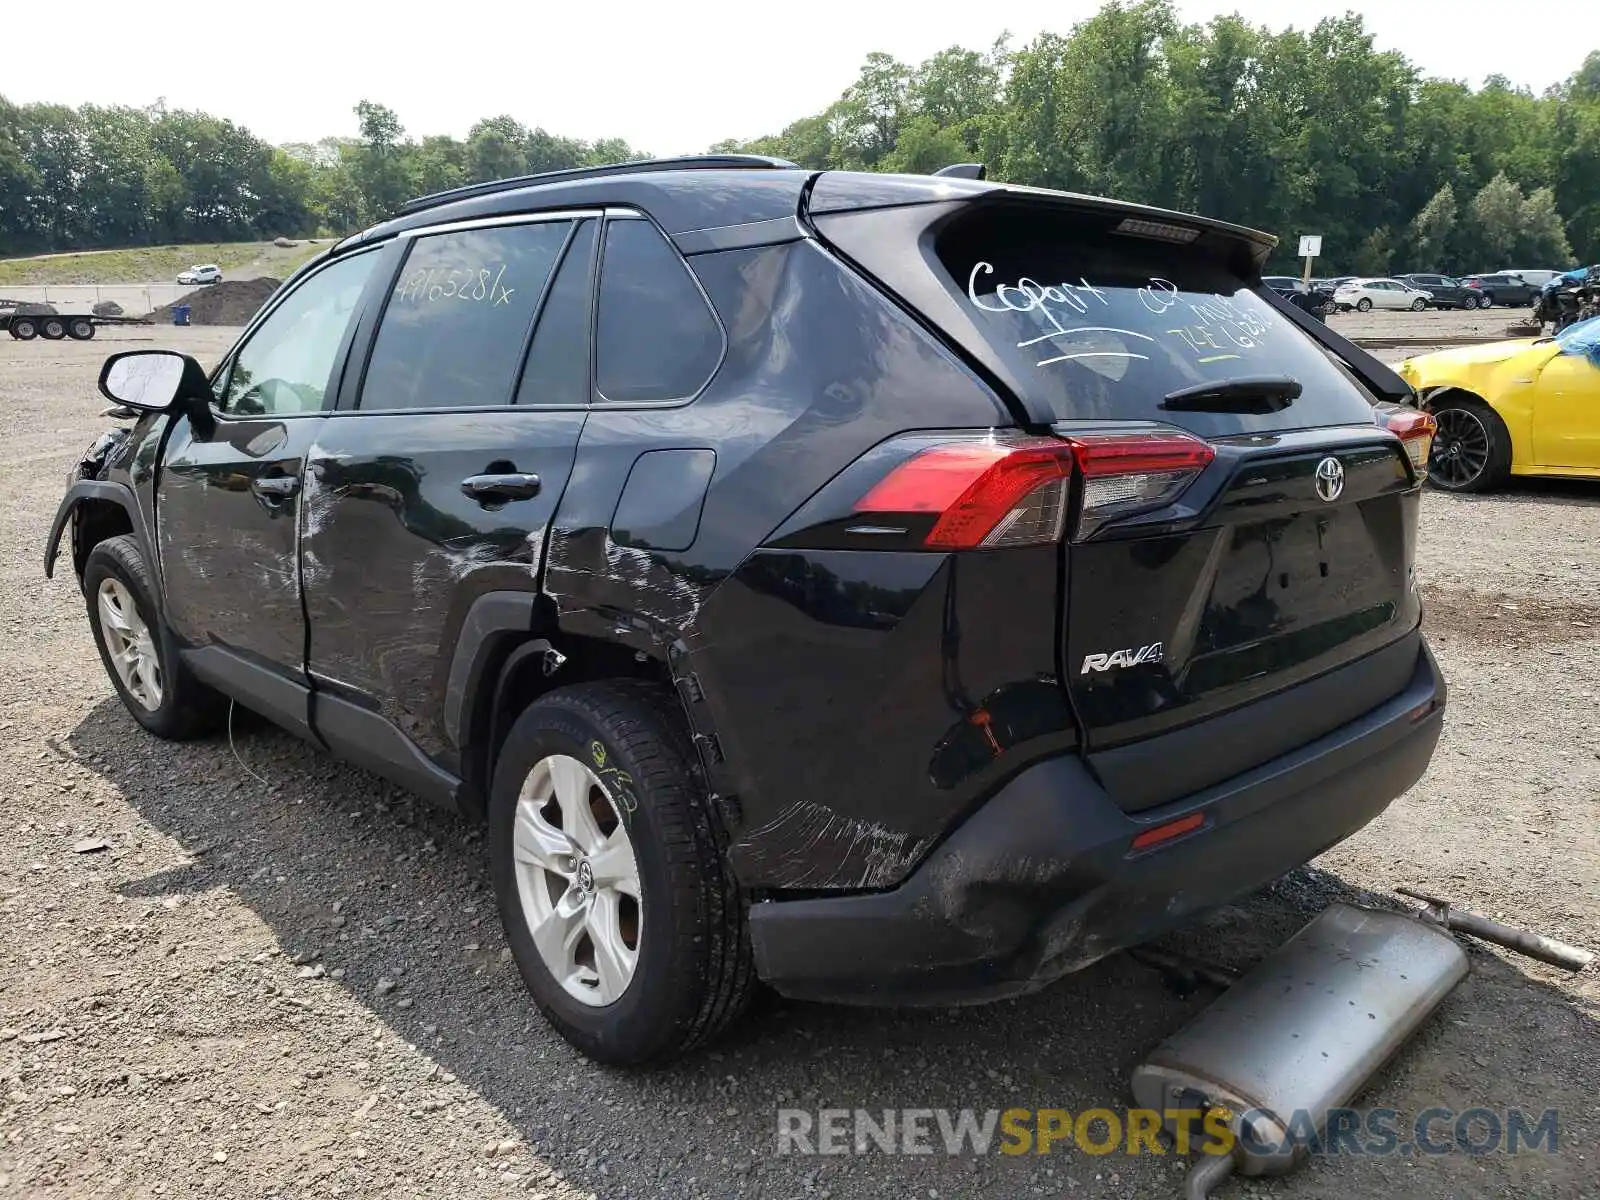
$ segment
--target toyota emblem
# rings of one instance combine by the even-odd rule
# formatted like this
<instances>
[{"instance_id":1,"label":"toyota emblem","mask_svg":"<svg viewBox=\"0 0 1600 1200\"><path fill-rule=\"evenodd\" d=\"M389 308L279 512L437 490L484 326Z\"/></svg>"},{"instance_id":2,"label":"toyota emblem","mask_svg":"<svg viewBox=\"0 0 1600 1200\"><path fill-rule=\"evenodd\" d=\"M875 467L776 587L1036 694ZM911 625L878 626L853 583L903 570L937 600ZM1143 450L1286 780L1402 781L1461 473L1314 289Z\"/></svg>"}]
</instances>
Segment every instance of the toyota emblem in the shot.
<instances>
[{"instance_id":1,"label":"toyota emblem","mask_svg":"<svg viewBox=\"0 0 1600 1200\"><path fill-rule=\"evenodd\" d=\"M1332 456L1323 459L1318 465L1315 474L1315 485L1318 496L1325 502L1332 502L1338 499L1342 493L1345 480L1344 468L1338 459Z\"/></svg>"}]
</instances>

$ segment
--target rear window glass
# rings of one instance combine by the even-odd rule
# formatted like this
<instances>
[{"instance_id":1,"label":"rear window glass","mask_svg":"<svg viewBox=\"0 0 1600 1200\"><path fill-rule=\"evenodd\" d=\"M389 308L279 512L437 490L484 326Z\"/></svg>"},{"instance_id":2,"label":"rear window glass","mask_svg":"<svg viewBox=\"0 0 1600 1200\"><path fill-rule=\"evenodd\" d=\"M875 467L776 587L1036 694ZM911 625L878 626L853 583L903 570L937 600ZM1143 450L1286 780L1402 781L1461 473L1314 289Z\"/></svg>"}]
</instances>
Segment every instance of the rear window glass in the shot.
<instances>
[{"instance_id":1,"label":"rear window glass","mask_svg":"<svg viewBox=\"0 0 1600 1200\"><path fill-rule=\"evenodd\" d=\"M1181 425L1207 436L1371 421L1370 400L1321 348L1253 290L1248 282L1214 255L1191 246L1112 232L1119 217L1035 208L991 209L972 213L941 232L936 255L990 345L1061 419L1155 420ZM1277 413L1173 413L1159 407L1167 393L1199 384L1263 375L1292 377L1302 383L1303 396Z\"/></svg>"}]
</instances>

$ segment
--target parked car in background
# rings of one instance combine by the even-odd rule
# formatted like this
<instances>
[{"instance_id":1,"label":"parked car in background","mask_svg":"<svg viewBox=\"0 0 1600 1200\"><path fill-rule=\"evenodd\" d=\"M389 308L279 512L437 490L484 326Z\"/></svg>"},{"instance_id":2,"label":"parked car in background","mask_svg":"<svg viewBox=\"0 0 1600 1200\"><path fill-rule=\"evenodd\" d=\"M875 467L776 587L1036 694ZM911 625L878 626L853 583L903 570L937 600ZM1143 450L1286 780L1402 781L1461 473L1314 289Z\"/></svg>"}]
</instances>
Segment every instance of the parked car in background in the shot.
<instances>
[{"instance_id":1,"label":"parked car in background","mask_svg":"<svg viewBox=\"0 0 1600 1200\"><path fill-rule=\"evenodd\" d=\"M1331 310L1333 303L1333 289L1325 285L1320 285L1314 280L1309 287L1301 278L1290 276L1263 276L1263 283L1272 290L1292 303L1312 314L1320 316Z\"/></svg>"},{"instance_id":2,"label":"parked car in background","mask_svg":"<svg viewBox=\"0 0 1600 1200\"><path fill-rule=\"evenodd\" d=\"M1489 303L1480 303L1479 307L1488 307L1494 304L1510 306L1531 305L1537 297L1539 289L1519 276L1506 273L1493 273L1467 276L1460 281L1467 286L1478 289Z\"/></svg>"},{"instance_id":3,"label":"parked car in background","mask_svg":"<svg viewBox=\"0 0 1600 1200\"><path fill-rule=\"evenodd\" d=\"M1437 274L1410 274L1395 277L1400 281L1428 293L1434 307L1470 309L1487 306L1481 291L1469 287L1453 277Z\"/></svg>"},{"instance_id":4,"label":"parked car in background","mask_svg":"<svg viewBox=\"0 0 1600 1200\"><path fill-rule=\"evenodd\" d=\"M1520 278L1537 288L1541 287L1561 275L1562 271L1547 269L1514 269L1509 268L1499 270L1498 274L1512 275Z\"/></svg>"},{"instance_id":5,"label":"parked car in background","mask_svg":"<svg viewBox=\"0 0 1600 1200\"><path fill-rule=\"evenodd\" d=\"M1363 312L1376 308L1422 311L1430 306L1432 298L1426 291L1393 278L1355 278L1335 288L1334 303L1341 309L1353 308Z\"/></svg>"},{"instance_id":6,"label":"parked car in background","mask_svg":"<svg viewBox=\"0 0 1600 1200\"><path fill-rule=\"evenodd\" d=\"M795 999L944 1004L1017 996L1250 893L1354 834L1423 776L1441 731L1446 689L1423 636L1413 560L1432 422L1395 372L1259 286L1273 236L1187 214L976 180L815 172L769 159L712 155L483 183L421 199L332 249L281 288L212 371L174 351L133 350L107 360L100 390L138 417L98 439L76 466L46 543L46 571L63 552L111 684L134 721L159 738L193 737L225 723L231 699L487 827L487 862L511 960L551 1023L586 1054L613 1064L663 1059L705 1042L742 1012L759 978Z\"/></svg>"},{"instance_id":7,"label":"parked car in background","mask_svg":"<svg viewBox=\"0 0 1600 1200\"><path fill-rule=\"evenodd\" d=\"M1569 326L1553 337L1523 338L1446 350L1411 358L1400 364L1398 372L1415 389L1420 407L1436 416L1437 432L1431 447L1428 478L1436 487L1455 492L1478 492L1496 487L1510 476L1547 476L1600 479L1600 316Z\"/></svg>"},{"instance_id":8,"label":"parked car in background","mask_svg":"<svg viewBox=\"0 0 1600 1200\"><path fill-rule=\"evenodd\" d=\"M220 283L223 277L219 266L213 265L196 265L180 273L177 277L178 284L187 284L202 285Z\"/></svg>"}]
</instances>

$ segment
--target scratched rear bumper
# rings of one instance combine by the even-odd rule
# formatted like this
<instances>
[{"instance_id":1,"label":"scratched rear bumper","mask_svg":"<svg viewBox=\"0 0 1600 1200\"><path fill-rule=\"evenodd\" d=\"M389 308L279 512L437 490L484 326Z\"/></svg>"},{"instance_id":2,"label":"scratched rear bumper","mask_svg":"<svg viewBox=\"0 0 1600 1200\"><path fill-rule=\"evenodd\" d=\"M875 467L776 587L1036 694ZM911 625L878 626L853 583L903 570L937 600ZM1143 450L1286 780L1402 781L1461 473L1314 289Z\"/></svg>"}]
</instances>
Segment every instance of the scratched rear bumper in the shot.
<instances>
[{"instance_id":1,"label":"scratched rear bumper","mask_svg":"<svg viewBox=\"0 0 1600 1200\"><path fill-rule=\"evenodd\" d=\"M791 997L857 1004L949 1004L994 1000L1035 990L1114 951L1148 940L1196 914L1249 893L1358 831L1422 776L1441 733L1446 687L1431 653L1423 644L1411 683L1391 700L1311 743L1235 778L1158 809L1127 814L1101 789L1078 757L1070 755L1037 764L1004 787L892 891L851 896L768 901L752 906L750 927L758 974L778 991ZM1137 833L1195 811L1206 818L1197 830L1147 851L1129 852ZM1422 719L1412 719L1431 699L1435 705Z\"/></svg>"}]
</instances>

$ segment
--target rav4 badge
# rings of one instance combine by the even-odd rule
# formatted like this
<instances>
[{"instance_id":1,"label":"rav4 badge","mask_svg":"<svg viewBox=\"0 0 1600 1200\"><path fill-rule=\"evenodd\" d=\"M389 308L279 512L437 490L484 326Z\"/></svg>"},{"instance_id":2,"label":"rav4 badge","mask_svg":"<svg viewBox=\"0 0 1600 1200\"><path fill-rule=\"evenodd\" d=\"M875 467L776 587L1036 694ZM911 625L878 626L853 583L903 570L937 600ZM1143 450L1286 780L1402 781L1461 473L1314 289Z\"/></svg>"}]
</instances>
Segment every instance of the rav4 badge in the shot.
<instances>
[{"instance_id":1,"label":"rav4 badge","mask_svg":"<svg viewBox=\"0 0 1600 1200\"><path fill-rule=\"evenodd\" d=\"M1163 643L1157 642L1136 649L1121 649L1108 653L1097 653L1086 656L1083 662L1080 674L1086 675L1092 673L1162 661Z\"/></svg>"}]
</instances>

